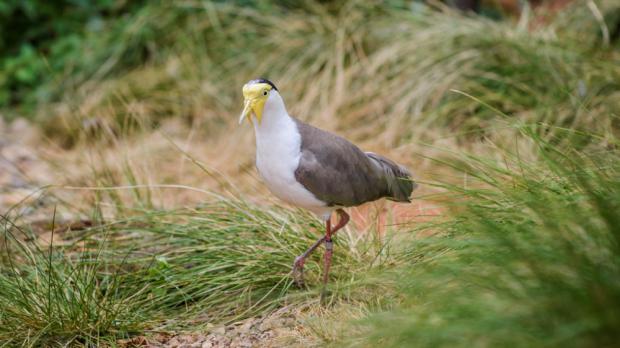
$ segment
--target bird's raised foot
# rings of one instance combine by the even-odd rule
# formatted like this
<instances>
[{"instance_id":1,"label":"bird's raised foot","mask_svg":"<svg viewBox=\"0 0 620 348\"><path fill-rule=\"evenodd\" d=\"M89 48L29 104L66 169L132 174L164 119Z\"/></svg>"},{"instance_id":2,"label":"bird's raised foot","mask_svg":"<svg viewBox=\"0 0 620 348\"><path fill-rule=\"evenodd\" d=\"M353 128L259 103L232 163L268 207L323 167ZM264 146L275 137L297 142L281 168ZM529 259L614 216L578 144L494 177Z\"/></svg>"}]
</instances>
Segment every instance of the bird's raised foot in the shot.
<instances>
[{"instance_id":1,"label":"bird's raised foot","mask_svg":"<svg viewBox=\"0 0 620 348\"><path fill-rule=\"evenodd\" d=\"M297 258L296 256L292 269L292 276L295 283L299 288L303 288L305 287L304 276L303 271L304 273L304 268L305 258L302 256L298 256Z\"/></svg>"}]
</instances>

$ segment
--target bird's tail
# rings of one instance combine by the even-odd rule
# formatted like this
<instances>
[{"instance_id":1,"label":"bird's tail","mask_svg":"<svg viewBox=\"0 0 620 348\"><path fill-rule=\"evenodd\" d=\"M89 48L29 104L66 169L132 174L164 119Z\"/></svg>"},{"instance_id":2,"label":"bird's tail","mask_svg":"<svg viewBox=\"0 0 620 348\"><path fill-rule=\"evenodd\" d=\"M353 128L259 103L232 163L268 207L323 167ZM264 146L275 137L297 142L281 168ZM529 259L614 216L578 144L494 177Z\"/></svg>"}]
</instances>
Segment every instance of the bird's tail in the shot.
<instances>
[{"instance_id":1,"label":"bird's tail","mask_svg":"<svg viewBox=\"0 0 620 348\"><path fill-rule=\"evenodd\" d=\"M412 179L410 172L404 167L380 155L370 152L366 152L366 154L382 171L387 184L387 199L400 202L411 202L410 196L414 189L417 188L417 184Z\"/></svg>"}]
</instances>

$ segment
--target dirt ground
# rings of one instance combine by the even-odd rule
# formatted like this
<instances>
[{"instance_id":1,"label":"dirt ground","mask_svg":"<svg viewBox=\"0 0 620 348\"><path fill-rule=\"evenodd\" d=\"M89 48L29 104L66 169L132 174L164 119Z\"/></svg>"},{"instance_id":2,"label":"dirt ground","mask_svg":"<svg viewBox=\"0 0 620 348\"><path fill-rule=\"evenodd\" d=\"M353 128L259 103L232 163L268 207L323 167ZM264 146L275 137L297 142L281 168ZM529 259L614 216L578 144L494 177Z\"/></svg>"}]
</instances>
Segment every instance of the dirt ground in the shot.
<instances>
[{"instance_id":1,"label":"dirt ground","mask_svg":"<svg viewBox=\"0 0 620 348\"><path fill-rule=\"evenodd\" d=\"M147 347L167 347L174 348L189 347L204 348L237 347L241 348L262 347L304 346L299 343L300 333L303 329L302 323L292 316L277 316L262 318L252 318L225 326L207 328L208 333L186 333L178 334L160 333L147 336L139 336L126 340L121 340L117 343L122 347L142 346Z\"/></svg>"},{"instance_id":2,"label":"dirt ground","mask_svg":"<svg viewBox=\"0 0 620 348\"><path fill-rule=\"evenodd\" d=\"M8 123L0 117L0 211L3 213L30 198L38 198L36 192L41 186L52 184L55 179L46 160L40 157L37 147L40 143L40 133L27 121L23 119L18 119ZM34 208L29 211L22 211L23 215L34 213Z\"/></svg>"}]
</instances>

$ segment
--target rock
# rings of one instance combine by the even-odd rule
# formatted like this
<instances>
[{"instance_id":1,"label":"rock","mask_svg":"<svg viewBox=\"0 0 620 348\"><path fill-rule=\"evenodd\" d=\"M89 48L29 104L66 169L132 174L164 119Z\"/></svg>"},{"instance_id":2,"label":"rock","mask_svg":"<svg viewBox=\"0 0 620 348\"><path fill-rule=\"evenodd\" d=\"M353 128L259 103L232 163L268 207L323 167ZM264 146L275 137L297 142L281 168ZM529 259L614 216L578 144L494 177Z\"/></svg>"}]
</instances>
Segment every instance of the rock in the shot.
<instances>
[{"instance_id":1,"label":"rock","mask_svg":"<svg viewBox=\"0 0 620 348\"><path fill-rule=\"evenodd\" d=\"M222 337L221 339L217 341L220 346L222 347L230 347L231 345L232 340L230 338L226 337ZM220 347L219 346L215 346L218 347Z\"/></svg>"},{"instance_id":2,"label":"rock","mask_svg":"<svg viewBox=\"0 0 620 348\"><path fill-rule=\"evenodd\" d=\"M296 322L295 321L290 319L291 318L274 318L272 319L265 319L259 326L259 331L263 332L276 329L276 328L287 327L295 326Z\"/></svg>"},{"instance_id":3,"label":"rock","mask_svg":"<svg viewBox=\"0 0 620 348\"><path fill-rule=\"evenodd\" d=\"M177 336L177 338L180 344L184 346L185 346L194 342L195 341L195 337L191 335L179 335L181 336Z\"/></svg>"},{"instance_id":4,"label":"rock","mask_svg":"<svg viewBox=\"0 0 620 348\"><path fill-rule=\"evenodd\" d=\"M265 320L259 324L259 331L264 332L272 329L273 327L273 321L271 320Z\"/></svg>"},{"instance_id":5,"label":"rock","mask_svg":"<svg viewBox=\"0 0 620 348\"><path fill-rule=\"evenodd\" d=\"M35 160L36 156L33 150L27 147L17 144L10 144L2 149L2 154L4 158L15 165L25 162Z\"/></svg>"},{"instance_id":6,"label":"rock","mask_svg":"<svg viewBox=\"0 0 620 348\"><path fill-rule=\"evenodd\" d=\"M224 326L221 326L214 328L211 332L214 334L222 336L226 334L226 328Z\"/></svg>"},{"instance_id":7,"label":"rock","mask_svg":"<svg viewBox=\"0 0 620 348\"><path fill-rule=\"evenodd\" d=\"M237 339L232 340L231 345L233 347L246 348L250 348L253 346L252 345L251 341L247 338L241 337L235 338Z\"/></svg>"},{"instance_id":8,"label":"rock","mask_svg":"<svg viewBox=\"0 0 620 348\"><path fill-rule=\"evenodd\" d=\"M148 341L146 337L144 336L137 336L132 338L118 341L121 347L131 347L148 346Z\"/></svg>"},{"instance_id":9,"label":"rock","mask_svg":"<svg viewBox=\"0 0 620 348\"><path fill-rule=\"evenodd\" d=\"M238 331L242 333L250 333L255 325L255 321L253 318L248 320L244 323L238 328Z\"/></svg>"},{"instance_id":10,"label":"rock","mask_svg":"<svg viewBox=\"0 0 620 348\"><path fill-rule=\"evenodd\" d=\"M179 340L177 336L173 337L166 343L167 348L168 347L173 348L179 347L181 343L180 344Z\"/></svg>"},{"instance_id":11,"label":"rock","mask_svg":"<svg viewBox=\"0 0 620 348\"><path fill-rule=\"evenodd\" d=\"M201 348L212 348L214 347L212 342L209 340L202 342Z\"/></svg>"},{"instance_id":12,"label":"rock","mask_svg":"<svg viewBox=\"0 0 620 348\"><path fill-rule=\"evenodd\" d=\"M274 335L273 331L267 331L258 335L258 340L260 341L264 341L270 339L274 337Z\"/></svg>"},{"instance_id":13,"label":"rock","mask_svg":"<svg viewBox=\"0 0 620 348\"><path fill-rule=\"evenodd\" d=\"M30 126L28 121L24 118L23 117L19 117L14 120L13 121L10 125L10 131L13 133L17 133L22 131L26 131Z\"/></svg>"},{"instance_id":14,"label":"rock","mask_svg":"<svg viewBox=\"0 0 620 348\"><path fill-rule=\"evenodd\" d=\"M33 127L31 123L24 118L17 118L10 124L9 129L9 135L12 136L21 143L31 142L37 140L37 130Z\"/></svg>"},{"instance_id":15,"label":"rock","mask_svg":"<svg viewBox=\"0 0 620 348\"><path fill-rule=\"evenodd\" d=\"M297 326L298 324L297 320L293 319L295 318L288 317L290 318L283 318L283 327L291 328Z\"/></svg>"}]
</instances>

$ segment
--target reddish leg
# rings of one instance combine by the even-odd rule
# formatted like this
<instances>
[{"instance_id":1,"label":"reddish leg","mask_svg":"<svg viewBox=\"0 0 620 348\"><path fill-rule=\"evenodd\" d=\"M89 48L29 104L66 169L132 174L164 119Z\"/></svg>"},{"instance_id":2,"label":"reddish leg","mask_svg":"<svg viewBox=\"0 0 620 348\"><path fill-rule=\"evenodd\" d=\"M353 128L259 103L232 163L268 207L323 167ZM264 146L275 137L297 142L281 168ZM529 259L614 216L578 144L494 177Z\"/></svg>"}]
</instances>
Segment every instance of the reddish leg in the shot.
<instances>
[{"instance_id":1,"label":"reddish leg","mask_svg":"<svg viewBox=\"0 0 620 348\"><path fill-rule=\"evenodd\" d=\"M333 243L331 242L331 238L335 233L346 225L349 220L349 215L341 209L338 209L337 212L340 217L338 224L333 228L331 228L331 219L326 221L326 235L317 240L308 250L301 255L295 258L292 273L294 279L297 285L301 287L304 284L303 279L303 271L305 260L319 245L327 240L327 236L329 235L330 244L326 243L326 248L330 248L329 261L327 261L327 250L325 262L326 266L326 271L324 277L324 281L325 283L331 262L331 250L333 250Z\"/></svg>"},{"instance_id":2,"label":"reddish leg","mask_svg":"<svg viewBox=\"0 0 620 348\"><path fill-rule=\"evenodd\" d=\"M326 249L324 256L324 268L323 283L324 289L329 279L329 270L330 270L333 251L333 247L332 236L333 235L347 224L349 220L349 216L343 209L338 209L337 212L340 218L338 224L332 230L328 220L326 231L325 242Z\"/></svg>"},{"instance_id":3,"label":"reddish leg","mask_svg":"<svg viewBox=\"0 0 620 348\"><path fill-rule=\"evenodd\" d=\"M333 250L332 233L330 223L328 220L327 225L325 239L324 267L323 282L324 289L327 284L331 262Z\"/></svg>"},{"instance_id":4,"label":"reddish leg","mask_svg":"<svg viewBox=\"0 0 620 348\"><path fill-rule=\"evenodd\" d=\"M312 246L301 255L295 258L292 273L294 280L298 287L303 287L304 285L303 273L304 269L304 264L306 259L325 239L325 237L322 237L315 242Z\"/></svg>"}]
</instances>

